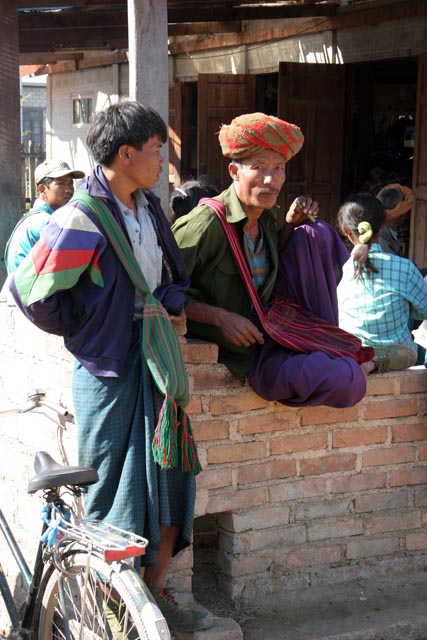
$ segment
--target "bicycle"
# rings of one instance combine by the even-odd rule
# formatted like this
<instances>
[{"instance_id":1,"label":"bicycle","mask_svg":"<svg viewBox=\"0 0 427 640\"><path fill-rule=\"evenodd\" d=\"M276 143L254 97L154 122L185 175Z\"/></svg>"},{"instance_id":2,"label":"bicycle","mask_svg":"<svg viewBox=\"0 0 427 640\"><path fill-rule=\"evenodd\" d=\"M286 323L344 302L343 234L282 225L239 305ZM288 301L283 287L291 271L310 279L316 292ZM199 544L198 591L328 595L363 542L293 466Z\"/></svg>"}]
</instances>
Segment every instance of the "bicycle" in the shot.
<instances>
[{"instance_id":1,"label":"bicycle","mask_svg":"<svg viewBox=\"0 0 427 640\"><path fill-rule=\"evenodd\" d=\"M146 539L100 521L86 519L78 515L80 497L84 488L98 480L98 472L94 469L69 465L61 436L68 423L74 423L74 416L62 407L56 406L45 399L45 392L38 390L28 396L26 405L15 410L20 413L36 410L55 422L57 426L58 444L63 463L59 464L46 451L38 451L35 455L34 467L36 474L29 482L28 493L43 491L42 528L32 573L1 510L0 515L0 528L26 584L26 601L19 611L0 563L0 590L11 624L10 638L14 640L171 640L167 623L134 565L134 558L143 554L148 543ZM64 500L65 495L73 496L74 507Z\"/></svg>"}]
</instances>

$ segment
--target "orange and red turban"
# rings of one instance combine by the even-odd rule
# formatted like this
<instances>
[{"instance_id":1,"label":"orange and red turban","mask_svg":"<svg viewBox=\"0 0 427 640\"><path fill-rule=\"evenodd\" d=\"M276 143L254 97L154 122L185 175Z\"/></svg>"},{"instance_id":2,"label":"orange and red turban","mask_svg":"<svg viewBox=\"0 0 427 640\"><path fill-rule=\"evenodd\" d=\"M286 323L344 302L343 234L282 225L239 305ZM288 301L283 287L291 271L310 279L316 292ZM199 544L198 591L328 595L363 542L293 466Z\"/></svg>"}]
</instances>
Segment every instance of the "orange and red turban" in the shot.
<instances>
[{"instance_id":1,"label":"orange and red turban","mask_svg":"<svg viewBox=\"0 0 427 640\"><path fill-rule=\"evenodd\" d=\"M233 119L229 125L222 125L219 132L219 140L223 155L237 160L245 158L265 149L270 149L279 153L284 157L286 162L299 152L304 142L304 137L299 127L278 118L261 113L251 113L242 115Z\"/></svg>"}]
</instances>

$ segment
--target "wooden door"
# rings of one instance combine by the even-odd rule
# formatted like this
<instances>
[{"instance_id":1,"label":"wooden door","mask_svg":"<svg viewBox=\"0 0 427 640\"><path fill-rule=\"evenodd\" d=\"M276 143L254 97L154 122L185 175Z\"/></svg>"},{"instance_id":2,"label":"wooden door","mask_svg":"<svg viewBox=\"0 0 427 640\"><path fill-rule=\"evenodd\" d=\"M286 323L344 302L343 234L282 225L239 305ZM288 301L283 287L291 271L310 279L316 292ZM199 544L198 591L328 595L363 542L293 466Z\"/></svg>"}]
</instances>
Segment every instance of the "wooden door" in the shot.
<instances>
[{"instance_id":1,"label":"wooden door","mask_svg":"<svg viewBox=\"0 0 427 640\"><path fill-rule=\"evenodd\" d=\"M221 124L228 123L235 117L244 113L249 113L255 111L256 88L256 76L239 74L235 75L201 74L198 78L198 127L197 167L199 175L207 173L216 177L223 188L229 187L230 181L228 170L228 162L222 155L217 135Z\"/></svg>"},{"instance_id":2,"label":"wooden door","mask_svg":"<svg viewBox=\"0 0 427 640\"><path fill-rule=\"evenodd\" d=\"M419 60L417 90L415 140L413 173L413 188L416 196L415 205L411 213L409 257L420 268L427 268L427 141L427 55L422 55Z\"/></svg>"},{"instance_id":3,"label":"wooden door","mask_svg":"<svg viewBox=\"0 0 427 640\"><path fill-rule=\"evenodd\" d=\"M306 140L302 149L289 163L287 169L287 179L280 202L285 210L297 195L310 195L319 202L319 217L334 225L341 198L341 185L343 154L343 141L345 102L345 70L343 66L322 64L279 63L278 117L300 126Z\"/></svg>"},{"instance_id":4,"label":"wooden door","mask_svg":"<svg viewBox=\"0 0 427 640\"><path fill-rule=\"evenodd\" d=\"M182 140L181 121L182 83L169 83L169 115L168 128L169 150L169 186L178 186L181 182L181 156Z\"/></svg>"}]
</instances>

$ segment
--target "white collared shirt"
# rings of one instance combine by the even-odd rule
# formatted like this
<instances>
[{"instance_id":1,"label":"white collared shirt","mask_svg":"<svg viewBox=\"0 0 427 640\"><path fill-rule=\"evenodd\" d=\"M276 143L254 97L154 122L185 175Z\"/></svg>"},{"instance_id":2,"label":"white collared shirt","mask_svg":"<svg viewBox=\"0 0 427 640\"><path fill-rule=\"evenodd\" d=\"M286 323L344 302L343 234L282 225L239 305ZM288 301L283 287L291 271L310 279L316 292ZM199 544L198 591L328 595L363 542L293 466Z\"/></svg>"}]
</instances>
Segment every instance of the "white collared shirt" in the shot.
<instances>
[{"instance_id":1,"label":"white collared shirt","mask_svg":"<svg viewBox=\"0 0 427 640\"><path fill-rule=\"evenodd\" d=\"M159 246L157 236L148 209L148 202L143 190L139 189L134 194L135 201L137 206L137 212L138 220L136 219L133 211L127 207L114 195L116 202L123 215L134 253L144 275L151 293L161 284L162 270L162 261L163 253L161 247ZM142 306L140 297L137 293L135 303L136 313Z\"/></svg>"}]
</instances>

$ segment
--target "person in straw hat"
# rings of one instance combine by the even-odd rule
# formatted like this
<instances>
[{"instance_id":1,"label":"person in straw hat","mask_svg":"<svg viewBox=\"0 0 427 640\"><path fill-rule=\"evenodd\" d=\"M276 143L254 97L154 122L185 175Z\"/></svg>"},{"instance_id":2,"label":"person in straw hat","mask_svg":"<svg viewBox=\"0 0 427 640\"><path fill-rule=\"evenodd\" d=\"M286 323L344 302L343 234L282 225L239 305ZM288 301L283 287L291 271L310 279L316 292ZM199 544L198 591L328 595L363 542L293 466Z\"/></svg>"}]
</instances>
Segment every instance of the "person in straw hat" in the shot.
<instances>
[{"instance_id":1,"label":"person in straw hat","mask_svg":"<svg viewBox=\"0 0 427 640\"><path fill-rule=\"evenodd\" d=\"M330 322L329 338L338 324L336 289L342 265L348 259L348 251L336 231L329 225L317 219L318 205L308 196L295 198L286 215L286 222L279 235L274 214L277 198L286 179L287 165L303 146L304 138L299 126L260 112L235 117L230 124L222 125L219 132L219 140L223 154L229 161L228 169L232 185L214 199L223 207L228 225L234 229L262 307L269 308L273 294L292 301L317 316L315 320L300 331L309 342L311 331L324 320ZM278 344L264 328L259 314L254 315L248 286L239 271L219 217L210 204L200 204L193 211L177 220L172 228L192 283L186 295L186 309L189 335L215 342L219 345L219 358L239 380L247 379L254 391L264 398L292 406L323 404L336 407L352 406L365 395L367 372L376 368L371 360L361 363L348 356L333 357L319 350L304 352ZM298 324L293 337L298 341Z\"/></svg>"}]
</instances>

